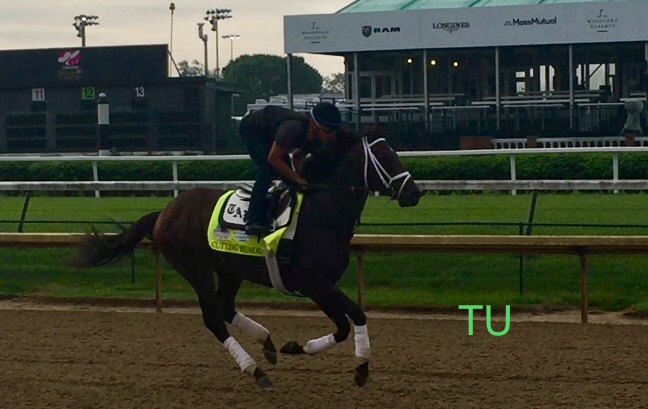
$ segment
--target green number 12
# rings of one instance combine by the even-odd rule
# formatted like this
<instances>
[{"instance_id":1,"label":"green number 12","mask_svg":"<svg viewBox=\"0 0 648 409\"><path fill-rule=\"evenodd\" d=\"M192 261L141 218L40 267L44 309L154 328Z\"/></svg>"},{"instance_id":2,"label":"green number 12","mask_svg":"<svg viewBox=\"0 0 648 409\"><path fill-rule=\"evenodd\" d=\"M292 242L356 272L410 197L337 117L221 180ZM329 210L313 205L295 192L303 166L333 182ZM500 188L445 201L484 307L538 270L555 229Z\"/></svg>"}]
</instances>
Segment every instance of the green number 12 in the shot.
<instances>
[{"instance_id":1,"label":"green number 12","mask_svg":"<svg viewBox=\"0 0 648 409\"><path fill-rule=\"evenodd\" d=\"M95 99L95 91L94 87L86 87L82 88L82 99L85 100L91 100Z\"/></svg>"}]
</instances>

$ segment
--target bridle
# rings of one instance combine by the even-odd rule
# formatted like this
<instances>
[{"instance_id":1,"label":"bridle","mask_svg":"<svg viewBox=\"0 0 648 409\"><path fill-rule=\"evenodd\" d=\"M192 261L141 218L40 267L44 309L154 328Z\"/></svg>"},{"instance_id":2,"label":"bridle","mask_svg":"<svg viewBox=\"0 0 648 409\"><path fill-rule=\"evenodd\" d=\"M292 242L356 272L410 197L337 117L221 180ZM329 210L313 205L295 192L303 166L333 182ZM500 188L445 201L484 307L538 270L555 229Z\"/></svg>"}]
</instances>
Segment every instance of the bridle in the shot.
<instances>
[{"instance_id":1,"label":"bridle","mask_svg":"<svg viewBox=\"0 0 648 409\"><path fill-rule=\"evenodd\" d=\"M407 182L412 176L408 170L392 177L384 168L372 151L372 147L379 142L386 142L386 138L379 138L369 143L366 135L362 139L364 155L364 186L354 186L350 187L346 186L321 183L309 183L306 190L349 190L353 192L370 191L368 178L369 174L369 164L371 164L387 192L393 192L390 196L392 200L399 199ZM404 178L397 192L394 187L393 183Z\"/></svg>"},{"instance_id":2,"label":"bridle","mask_svg":"<svg viewBox=\"0 0 648 409\"><path fill-rule=\"evenodd\" d=\"M369 143L366 135L362 139L365 160L364 169L364 179L365 187L369 188L368 178L369 168L369 163L372 163L374 169L381 180L384 186L387 191L395 191L395 189L392 185L394 182L404 178L397 192L391 195L391 199L399 199L402 192L407 181L412 177L409 171L405 171L392 177L384 168L372 151L372 147L379 142L386 142L385 138L379 138Z\"/></svg>"}]
</instances>

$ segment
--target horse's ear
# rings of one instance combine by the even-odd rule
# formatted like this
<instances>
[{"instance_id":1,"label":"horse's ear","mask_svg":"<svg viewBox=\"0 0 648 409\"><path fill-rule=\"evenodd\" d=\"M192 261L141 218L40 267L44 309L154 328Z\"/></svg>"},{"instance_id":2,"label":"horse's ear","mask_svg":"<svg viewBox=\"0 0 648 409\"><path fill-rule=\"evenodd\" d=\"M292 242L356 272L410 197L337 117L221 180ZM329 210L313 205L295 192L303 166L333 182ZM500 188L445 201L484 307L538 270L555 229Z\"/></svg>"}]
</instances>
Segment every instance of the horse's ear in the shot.
<instances>
[{"instance_id":1,"label":"horse's ear","mask_svg":"<svg viewBox=\"0 0 648 409\"><path fill-rule=\"evenodd\" d=\"M338 148L345 151L360 140L360 135L357 135L351 127L351 126L345 123L339 129L336 134L336 139Z\"/></svg>"},{"instance_id":2,"label":"horse's ear","mask_svg":"<svg viewBox=\"0 0 648 409\"><path fill-rule=\"evenodd\" d=\"M365 124L362 129L362 134L367 136L368 141L371 142L383 135L383 130L381 125L379 124Z\"/></svg>"}]
</instances>

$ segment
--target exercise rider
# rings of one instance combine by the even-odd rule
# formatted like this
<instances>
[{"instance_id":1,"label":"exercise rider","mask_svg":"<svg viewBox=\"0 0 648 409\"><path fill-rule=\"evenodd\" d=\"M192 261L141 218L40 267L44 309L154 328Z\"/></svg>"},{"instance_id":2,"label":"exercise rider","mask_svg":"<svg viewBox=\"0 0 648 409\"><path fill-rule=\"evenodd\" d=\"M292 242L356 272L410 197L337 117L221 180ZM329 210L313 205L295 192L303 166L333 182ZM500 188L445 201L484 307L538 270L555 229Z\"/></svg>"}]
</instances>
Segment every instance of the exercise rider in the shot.
<instances>
[{"instance_id":1,"label":"exercise rider","mask_svg":"<svg viewBox=\"0 0 648 409\"><path fill-rule=\"evenodd\" d=\"M277 106L268 105L262 109L251 112L241 120L239 132L257 169L257 174L251 197L246 223L246 233L250 235L266 234L271 230L268 204L266 198L267 192L273 180L280 175L301 185L306 186L306 180L295 170L291 167L289 153L293 153L295 163L301 161L307 153L311 151L316 141L324 142L334 137L336 131L341 125L341 114L335 105L322 101L310 110L310 115Z\"/></svg>"}]
</instances>

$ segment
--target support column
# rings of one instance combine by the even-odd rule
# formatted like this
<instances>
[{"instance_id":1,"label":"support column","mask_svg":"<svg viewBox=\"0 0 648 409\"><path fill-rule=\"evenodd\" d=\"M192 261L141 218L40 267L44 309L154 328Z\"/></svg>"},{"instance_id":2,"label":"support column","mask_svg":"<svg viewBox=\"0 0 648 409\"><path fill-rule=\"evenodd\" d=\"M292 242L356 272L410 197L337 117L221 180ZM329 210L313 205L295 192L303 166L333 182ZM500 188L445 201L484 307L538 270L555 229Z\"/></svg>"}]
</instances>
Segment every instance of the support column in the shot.
<instances>
[{"instance_id":1,"label":"support column","mask_svg":"<svg viewBox=\"0 0 648 409\"><path fill-rule=\"evenodd\" d=\"M293 100L292 81L292 54L288 53L290 54L287 54L287 88L288 108L293 110L294 106Z\"/></svg>"},{"instance_id":2,"label":"support column","mask_svg":"<svg viewBox=\"0 0 648 409\"><path fill-rule=\"evenodd\" d=\"M570 128L573 129L574 127L574 72L573 49L573 45L569 43L569 50L568 48L569 56L569 97L570 103L569 101L570 109Z\"/></svg>"},{"instance_id":3,"label":"support column","mask_svg":"<svg viewBox=\"0 0 648 409\"><path fill-rule=\"evenodd\" d=\"M414 88L413 69L413 62L412 60L412 64L409 64L409 90L410 96L413 96L414 94Z\"/></svg>"},{"instance_id":4,"label":"support column","mask_svg":"<svg viewBox=\"0 0 648 409\"><path fill-rule=\"evenodd\" d=\"M7 152L6 129L6 112L0 111L0 153L3 153ZM51 132L54 136L55 130L52 125L56 125L54 121L48 121L46 125L48 129L46 130L47 134ZM50 130L50 126L52 129Z\"/></svg>"},{"instance_id":5,"label":"support column","mask_svg":"<svg viewBox=\"0 0 648 409\"><path fill-rule=\"evenodd\" d=\"M610 63L608 62L606 62L604 67L604 71L605 79L604 84L605 86L609 86L610 84Z\"/></svg>"},{"instance_id":6,"label":"support column","mask_svg":"<svg viewBox=\"0 0 648 409\"><path fill-rule=\"evenodd\" d=\"M454 93L453 84L453 79L454 81L453 74L454 73L453 68L452 59L448 59L447 64L447 73L448 71L447 79L448 93L450 94Z\"/></svg>"},{"instance_id":7,"label":"support column","mask_svg":"<svg viewBox=\"0 0 648 409\"><path fill-rule=\"evenodd\" d=\"M501 102L500 76L500 62L499 47L495 47L495 72L496 102L496 109L497 129L500 130Z\"/></svg>"},{"instance_id":8,"label":"support column","mask_svg":"<svg viewBox=\"0 0 648 409\"><path fill-rule=\"evenodd\" d=\"M429 101L428 78L428 63L427 50L423 50L423 84L424 106L424 110L426 117L426 131L430 131L431 127L430 126L430 112Z\"/></svg>"},{"instance_id":9,"label":"support column","mask_svg":"<svg viewBox=\"0 0 648 409\"><path fill-rule=\"evenodd\" d=\"M348 59L345 55L344 60L344 65L345 69L344 74L344 98L347 99L349 98L349 85L348 76L349 70L348 65Z\"/></svg>"},{"instance_id":10,"label":"support column","mask_svg":"<svg viewBox=\"0 0 648 409\"><path fill-rule=\"evenodd\" d=\"M356 116L356 131L360 131L361 127L361 104L360 95L359 64L357 51L353 53L354 63L354 89Z\"/></svg>"},{"instance_id":11,"label":"support column","mask_svg":"<svg viewBox=\"0 0 648 409\"><path fill-rule=\"evenodd\" d=\"M644 52L645 56L645 61L644 70L645 68L644 75L644 90L646 94L646 99L645 103L648 103L648 42L645 42ZM645 111L648 116L648 112L645 108L644 113Z\"/></svg>"}]
</instances>

